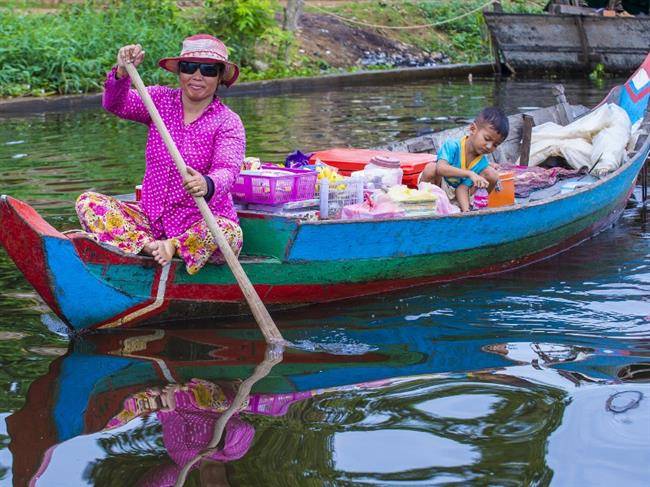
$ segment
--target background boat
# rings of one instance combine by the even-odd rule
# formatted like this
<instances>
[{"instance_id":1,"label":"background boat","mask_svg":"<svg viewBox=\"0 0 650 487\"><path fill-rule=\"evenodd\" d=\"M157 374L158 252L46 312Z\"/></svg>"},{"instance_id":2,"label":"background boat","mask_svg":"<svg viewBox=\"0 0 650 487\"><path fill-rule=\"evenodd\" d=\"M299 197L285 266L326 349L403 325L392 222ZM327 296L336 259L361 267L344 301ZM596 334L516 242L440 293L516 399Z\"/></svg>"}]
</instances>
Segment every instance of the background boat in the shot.
<instances>
[{"instance_id":1,"label":"background boat","mask_svg":"<svg viewBox=\"0 0 650 487\"><path fill-rule=\"evenodd\" d=\"M600 63L607 72L628 73L639 65L646 56L650 42L650 18L646 1L645 15L631 16L610 16L595 15L595 9L565 5L552 5L550 13L538 14L515 14L502 12L498 5L493 12L484 11L484 16L492 41L496 67L503 63L510 72L577 73L589 73Z\"/></svg>"}]
</instances>

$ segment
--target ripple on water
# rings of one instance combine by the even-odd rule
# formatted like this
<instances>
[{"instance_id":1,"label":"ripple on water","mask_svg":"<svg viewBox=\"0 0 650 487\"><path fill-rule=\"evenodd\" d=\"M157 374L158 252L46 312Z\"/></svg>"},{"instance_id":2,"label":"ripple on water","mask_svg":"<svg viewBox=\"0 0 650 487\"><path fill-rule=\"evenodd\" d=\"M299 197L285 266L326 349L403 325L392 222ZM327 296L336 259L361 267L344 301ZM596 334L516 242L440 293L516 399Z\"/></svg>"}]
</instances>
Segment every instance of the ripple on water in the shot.
<instances>
[{"instance_id":1,"label":"ripple on water","mask_svg":"<svg viewBox=\"0 0 650 487\"><path fill-rule=\"evenodd\" d=\"M576 390L566 411L561 426L549 437L548 452L548 463L554 472L554 481L559 485L615 485L638 486L647 485L650 452L650 383L631 383L624 386L620 385L593 387L582 390ZM615 413L606 409L607 400L616 393L626 391L639 391L644 395L637 407L622 413Z\"/></svg>"}]
</instances>

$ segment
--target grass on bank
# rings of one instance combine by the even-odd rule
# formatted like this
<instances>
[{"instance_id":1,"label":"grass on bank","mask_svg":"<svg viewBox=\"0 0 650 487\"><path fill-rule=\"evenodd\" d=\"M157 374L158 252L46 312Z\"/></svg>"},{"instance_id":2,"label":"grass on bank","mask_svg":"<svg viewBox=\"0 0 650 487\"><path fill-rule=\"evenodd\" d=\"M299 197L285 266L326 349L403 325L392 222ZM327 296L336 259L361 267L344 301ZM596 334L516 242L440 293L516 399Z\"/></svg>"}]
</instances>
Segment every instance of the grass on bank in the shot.
<instances>
[{"instance_id":1,"label":"grass on bank","mask_svg":"<svg viewBox=\"0 0 650 487\"><path fill-rule=\"evenodd\" d=\"M211 32L223 39L230 48L230 57L241 65L241 81L315 75L332 70L321 60L301 55L295 37L280 28L282 9L277 0L208 0L199 8L180 9L175 0L119 0L110 2L89 0L84 3L62 6L44 13L39 7L39 2L0 2L0 97L33 96L95 92L101 91L105 72L114 64L118 47L140 41L147 53L142 75L146 84L175 84L174 75L155 67L156 59L178 53L182 38L197 32ZM491 59L482 14L478 13L436 28L402 31L378 29L379 33L430 52L443 52L455 62L473 62ZM482 4L486 0L444 0L391 2L380 0L376 2L346 2L325 9L342 16L382 25L409 25L430 23L458 16ZM540 11L542 6L521 0L503 1L506 11ZM350 72L360 68L350 65ZM314 10L308 3L305 11Z\"/></svg>"}]
</instances>

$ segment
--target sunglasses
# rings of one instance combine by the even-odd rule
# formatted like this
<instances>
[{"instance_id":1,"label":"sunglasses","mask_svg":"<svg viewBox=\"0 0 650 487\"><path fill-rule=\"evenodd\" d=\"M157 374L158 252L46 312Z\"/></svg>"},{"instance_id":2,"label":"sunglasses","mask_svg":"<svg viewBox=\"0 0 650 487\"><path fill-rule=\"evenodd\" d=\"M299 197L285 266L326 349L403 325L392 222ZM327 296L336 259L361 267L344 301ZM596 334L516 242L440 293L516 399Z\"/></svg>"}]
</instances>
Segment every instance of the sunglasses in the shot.
<instances>
[{"instance_id":1,"label":"sunglasses","mask_svg":"<svg viewBox=\"0 0 650 487\"><path fill-rule=\"evenodd\" d=\"M179 61L178 66L180 73L189 74L194 74L198 68L202 76L209 77L217 77L222 73L223 69L223 65L219 63L202 63L186 61Z\"/></svg>"}]
</instances>

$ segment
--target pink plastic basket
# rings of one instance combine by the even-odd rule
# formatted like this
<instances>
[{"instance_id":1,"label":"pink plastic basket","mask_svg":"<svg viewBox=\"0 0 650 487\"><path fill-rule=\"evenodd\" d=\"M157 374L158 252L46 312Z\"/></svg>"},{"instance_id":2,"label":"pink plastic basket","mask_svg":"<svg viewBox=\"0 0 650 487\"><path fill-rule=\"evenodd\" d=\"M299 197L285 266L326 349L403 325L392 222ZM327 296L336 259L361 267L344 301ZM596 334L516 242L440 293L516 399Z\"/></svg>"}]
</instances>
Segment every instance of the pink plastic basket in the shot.
<instances>
[{"instance_id":1,"label":"pink plastic basket","mask_svg":"<svg viewBox=\"0 0 650 487\"><path fill-rule=\"evenodd\" d=\"M250 203L274 205L313 198L314 196L317 173L311 170L282 168L272 164L263 164L262 169L273 170L275 174L261 174L257 171L241 171L234 185L232 192L233 197L236 201Z\"/></svg>"}]
</instances>

